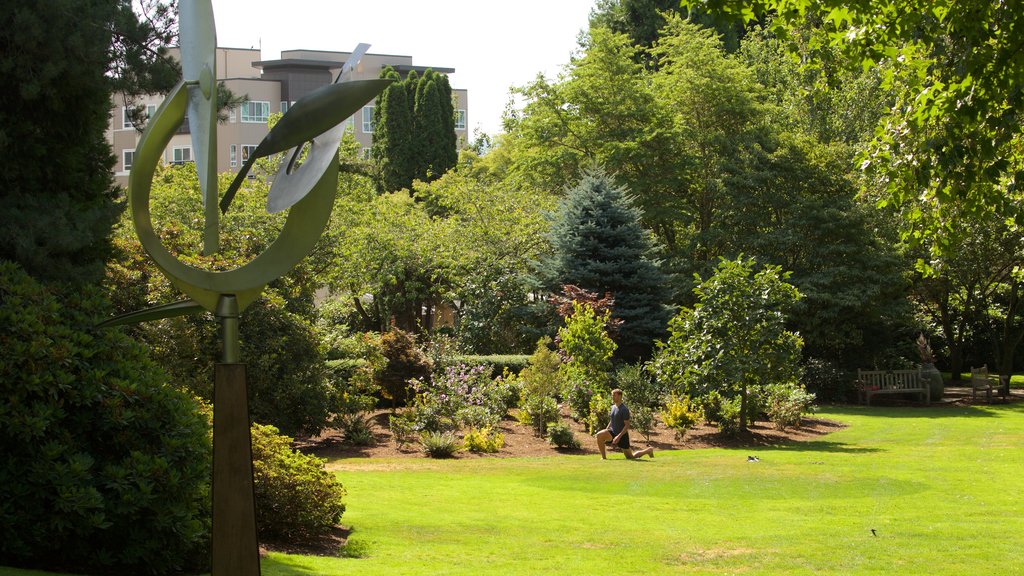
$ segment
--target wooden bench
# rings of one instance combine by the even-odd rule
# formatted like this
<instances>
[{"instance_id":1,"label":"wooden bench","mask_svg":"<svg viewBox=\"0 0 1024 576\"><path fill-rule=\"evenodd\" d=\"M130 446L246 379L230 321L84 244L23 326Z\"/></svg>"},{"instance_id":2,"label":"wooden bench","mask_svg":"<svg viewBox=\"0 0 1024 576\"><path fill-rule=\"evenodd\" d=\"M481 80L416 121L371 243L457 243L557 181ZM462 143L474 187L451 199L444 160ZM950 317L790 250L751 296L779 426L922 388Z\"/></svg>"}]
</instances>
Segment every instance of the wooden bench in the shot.
<instances>
[{"instance_id":1,"label":"wooden bench","mask_svg":"<svg viewBox=\"0 0 1024 576\"><path fill-rule=\"evenodd\" d=\"M972 400L975 400L979 391L984 391L986 394L986 401L991 402L993 391L999 394L1005 400L1008 387L1004 387L1002 381L994 375L988 373L987 364L979 368L971 367L971 378Z\"/></svg>"},{"instance_id":2,"label":"wooden bench","mask_svg":"<svg viewBox=\"0 0 1024 576\"><path fill-rule=\"evenodd\" d=\"M871 397L878 394L893 394L914 393L923 394L926 404L930 404L930 392L928 384L922 380L920 368L911 370L858 370L857 383L858 394L861 402L869 405Z\"/></svg>"}]
</instances>

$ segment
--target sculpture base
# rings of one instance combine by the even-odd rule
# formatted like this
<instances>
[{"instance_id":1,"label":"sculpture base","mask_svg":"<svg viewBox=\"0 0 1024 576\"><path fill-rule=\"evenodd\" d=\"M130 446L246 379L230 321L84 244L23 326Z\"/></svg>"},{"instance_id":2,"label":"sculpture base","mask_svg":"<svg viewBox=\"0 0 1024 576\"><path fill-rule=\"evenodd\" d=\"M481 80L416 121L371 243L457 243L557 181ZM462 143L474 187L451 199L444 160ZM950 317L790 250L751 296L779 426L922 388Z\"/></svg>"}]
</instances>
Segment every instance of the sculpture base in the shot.
<instances>
[{"instance_id":1,"label":"sculpture base","mask_svg":"<svg viewBox=\"0 0 1024 576\"><path fill-rule=\"evenodd\" d=\"M260 576L258 543L256 528L252 464L251 440L244 364L221 364L215 366L213 434L212 533L212 576Z\"/></svg>"}]
</instances>

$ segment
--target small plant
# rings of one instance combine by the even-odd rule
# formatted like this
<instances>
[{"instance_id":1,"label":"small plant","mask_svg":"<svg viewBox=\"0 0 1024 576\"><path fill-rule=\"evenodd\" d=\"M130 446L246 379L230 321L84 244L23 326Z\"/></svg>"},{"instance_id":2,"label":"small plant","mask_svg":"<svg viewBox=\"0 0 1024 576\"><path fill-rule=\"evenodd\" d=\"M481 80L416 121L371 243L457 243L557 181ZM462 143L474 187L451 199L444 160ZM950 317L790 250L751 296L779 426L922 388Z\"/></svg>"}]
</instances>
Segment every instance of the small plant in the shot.
<instances>
[{"instance_id":1,"label":"small plant","mask_svg":"<svg viewBox=\"0 0 1024 576\"><path fill-rule=\"evenodd\" d=\"M340 415L338 422L338 427L342 433L343 441L348 444L355 446L369 446L373 444L375 440L368 420L363 413Z\"/></svg>"},{"instance_id":2,"label":"small plant","mask_svg":"<svg viewBox=\"0 0 1024 576\"><path fill-rule=\"evenodd\" d=\"M561 422L551 423L548 429L548 438L549 442L559 448L579 449L581 445L571 428L567 425Z\"/></svg>"},{"instance_id":3,"label":"small plant","mask_svg":"<svg viewBox=\"0 0 1024 576\"><path fill-rule=\"evenodd\" d=\"M593 434L600 430L607 428L610 418L610 414L612 403L608 395L604 394L599 394L592 397L589 404L586 420L586 424L588 433Z\"/></svg>"},{"instance_id":4,"label":"small plant","mask_svg":"<svg viewBox=\"0 0 1024 576\"><path fill-rule=\"evenodd\" d=\"M463 448L457 437L451 432L446 431L444 432L426 432L422 434L420 440L422 448L427 455L432 458L448 458L452 456Z\"/></svg>"},{"instance_id":5,"label":"small plant","mask_svg":"<svg viewBox=\"0 0 1024 576\"><path fill-rule=\"evenodd\" d=\"M665 407L661 415L666 426L674 431L677 440L682 440L686 432L695 425L700 417L700 411L687 396L677 396L673 393L666 403Z\"/></svg>"},{"instance_id":6,"label":"small plant","mask_svg":"<svg viewBox=\"0 0 1024 576\"><path fill-rule=\"evenodd\" d=\"M549 423L559 420L559 410L558 405L554 398L545 396L538 398L528 398L523 403L520 413L526 412L527 423L532 425L537 436L544 437ZM524 416L517 416L522 423Z\"/></svg>"},{"instance_id":7,"label":"small plant","mask_svg":"<svg viewBox=\"0 0 1024 576\"><path fill-rule=\"evenodd\" d=\"M741 404L741 397L737 397L729 399L722 399L720 405L720 413L718 423L720 433L725 436L735 437L743 430L740 424Z\"/></svg>"},{"instance_id":8,"label":"small plant","mask_svg":"<svg viewBox=\"0 0 1024 576\"><path fill-rule=\"evenodd\" d=\"M650 408L646 406L639 406L631 411L631 427L641 433L648 442L655 427L654 411Z\"/></svg>"},{"instance_id":9,"label":"small plant","mask_svg":"<svg viewBox=\"0 0 1024 576\"><path fill-rule=\"evenodd\" d=\"M463 438L463 442L466 449L473 452L496 453L504 446L504 435L496 430L488 427L477 429L471 428Z\"/></svg>"},{"instance_id":10,"label":"small plant","mask_svg":"<svg viewBox=\"0 0 1024 576\"><path fill-rule=\"evenodd\" d=\"M767 411L769 418L778 430L782 430L791 426L799 426L802 415L811 411L815 395L806 391L803 387L795 384L788 385L776 385L767 390Z\"/></svg>"},{"instance_id":11,"label":"small plant","mask_svg":"<svg viewBox=\"0 0 1024 576\"><path fill-rule=\"evenodd\" d=\"M399 448L403 448L405 445L410 444L415 437L415 419L413 414L407 412L400 414L391 414L389 417L389 428Z\"/></svg>"}]
</instances>

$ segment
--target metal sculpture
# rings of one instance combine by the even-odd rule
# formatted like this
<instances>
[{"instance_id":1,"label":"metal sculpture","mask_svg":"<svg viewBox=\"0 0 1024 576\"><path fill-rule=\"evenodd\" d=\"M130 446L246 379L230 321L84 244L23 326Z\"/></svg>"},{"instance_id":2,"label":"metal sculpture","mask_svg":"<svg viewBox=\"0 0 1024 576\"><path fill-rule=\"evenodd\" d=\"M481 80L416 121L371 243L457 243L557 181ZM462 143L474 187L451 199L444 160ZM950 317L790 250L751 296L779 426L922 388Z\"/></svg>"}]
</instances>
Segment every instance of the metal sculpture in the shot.
<instances>
[{"instance_id":1,"label":"metal sculpture","mask_svg":"<svg viewBox=\"0 0 1024 576\"><path fill-rule=\"evenodd\" d=\"M216 34L211 0L181 0L179 12L182 78L151 117L137 147L128 187L130 214L142 246L168 280L190 298L180 301L118 316L103 325L118 325L209 311L220 321L222 344L221 362L216 365L214 395L213 576L248 576L260 574L252 480L251 448L244 365L240 363L239 315L270 282L283 275L309 253L327 225L336 192L338 173L337 153L343 131L342 121L361 109L390 83L390 79L341 82L369 46L361 43L334 82L296 101L259 145L222 199L218 202L216 148L217 87L215 58ZM226 211L255 159L287 151L268 194L268 212L289 211L279 237L262 253L242 267L225 271L201 270L178 261L163 245L152 224L149 207L153 175L167 145L186 116L189 124L204 207L203 254L213 254L219 249L219 209ZM296 159L302 149L309 149L304 162L297 164Z\"/></svg>"}]
</instances>

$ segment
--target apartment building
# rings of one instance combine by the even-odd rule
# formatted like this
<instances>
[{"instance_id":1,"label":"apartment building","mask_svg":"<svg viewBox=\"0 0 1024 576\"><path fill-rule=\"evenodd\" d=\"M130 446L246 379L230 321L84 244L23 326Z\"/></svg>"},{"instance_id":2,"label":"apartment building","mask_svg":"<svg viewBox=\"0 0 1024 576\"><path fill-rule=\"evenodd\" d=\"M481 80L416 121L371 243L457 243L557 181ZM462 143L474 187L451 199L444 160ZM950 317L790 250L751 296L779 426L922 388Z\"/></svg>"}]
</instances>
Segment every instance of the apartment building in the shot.
<instances>
[{"instance_id":1,"label":"apartment building","mask_svg":"<svg viewBox=\"0 0 1024 576\"><path fill-rule=\"evenodd\" d=\"M350 53L346 52L299 50L282 51L279 60L262 60L258 49L216 48L217 76L234 94L247 96L247 101L238 109L231 111L227 121L218 125L217 142L218 172L236 172L267 133L267 120L271 114L286 111L290 105L313 90L333 82ZM125 186L141 133L132 122L129 112L129 104L115 95L107 137L116 155L115 180ZM351 73L352 80L378 78L383 67L390 66L404 77L414 70L420 75L429 68L439 73L451 74L455 69L432 66L414 66L410 56L367 53ZM346 121L365 154L369 152L373 130L373 102ZM167 164L193 161L191 139L187 123L183 124L163 154ZM460 142L468 142L467 120L468 96L466 89L453 89L456 114L456 135ZM141 102L151 114L163 100L162 94L144 98Z\"/></svg>"}]
</instances>

